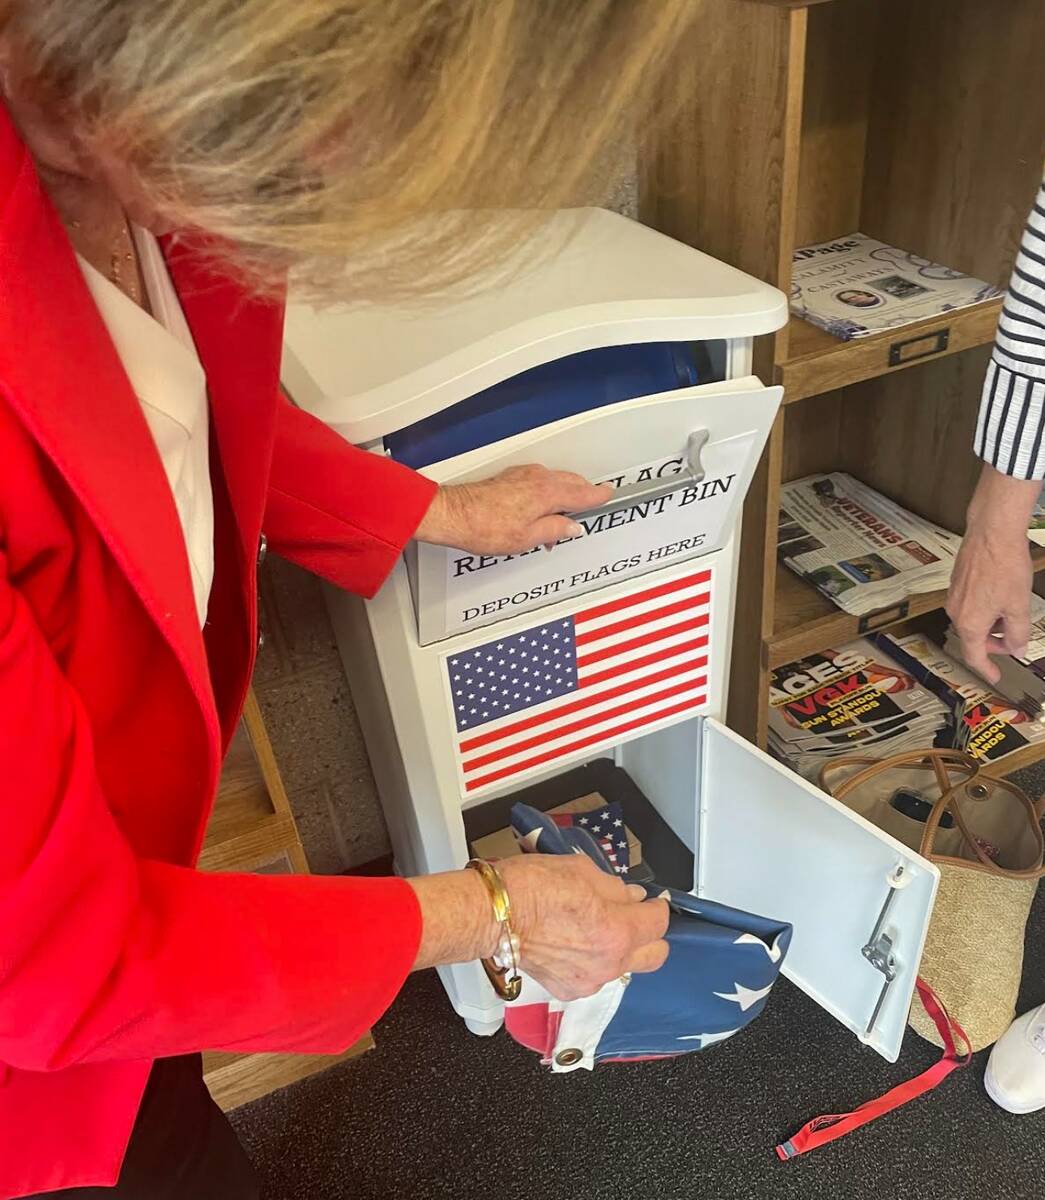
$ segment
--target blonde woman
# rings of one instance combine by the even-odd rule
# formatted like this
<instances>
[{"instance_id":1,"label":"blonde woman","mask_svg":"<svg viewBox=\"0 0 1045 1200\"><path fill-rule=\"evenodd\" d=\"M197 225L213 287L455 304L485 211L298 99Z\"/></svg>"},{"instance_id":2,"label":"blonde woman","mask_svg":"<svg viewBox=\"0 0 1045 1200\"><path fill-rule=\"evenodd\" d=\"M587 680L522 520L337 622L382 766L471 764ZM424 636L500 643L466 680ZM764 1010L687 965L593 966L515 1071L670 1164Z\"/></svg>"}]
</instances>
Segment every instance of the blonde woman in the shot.
<instances>
[{"instance_id":1,"label":"blonde woman","mask_svg":"<svg viewBox=\"0 0 1045 1200\"><path fill-rule=\"evenodd\" d=\"M201 1049L330 1052L346 1047L383 1012L411 969L491 954L499 931L483 879L471 870L409 881L210 876L193 871L224 748L237 723L256 647L255 580L259 543L361 594L374 593L411 536L485 552L520 550L570 533L563 512L601 502L604 492L571 475L527 467L466 489L439 489L397 465L357 452L278 396L282 286L289 271L300 288L333 298L436 292L502 255L505 234L474 215L502 204L534 210L567 202L595 176L601 151L681 35L691 4L679 0L0 0L0 804L0 1195L239 1200L257 1194L246 1158L201 1084ZM581 861L533 858L503 866L524 967L560 996L587 994L622 972L655 969L664 959L667 912Z\"/></svg>"}]
</instances>

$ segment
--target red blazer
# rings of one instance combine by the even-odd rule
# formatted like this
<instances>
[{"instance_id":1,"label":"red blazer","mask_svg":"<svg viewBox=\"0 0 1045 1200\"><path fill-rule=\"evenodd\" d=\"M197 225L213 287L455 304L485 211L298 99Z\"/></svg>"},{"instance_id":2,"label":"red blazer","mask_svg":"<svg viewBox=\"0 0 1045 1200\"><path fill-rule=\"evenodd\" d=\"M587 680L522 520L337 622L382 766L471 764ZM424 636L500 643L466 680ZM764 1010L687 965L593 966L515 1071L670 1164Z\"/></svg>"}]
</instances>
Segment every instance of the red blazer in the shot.
<instances>
[{"instance_id":1,"label":"red blazer","mask_svg":"<svg viewBox=\"0 0 1045 1200\"><path fill-rule=\"evenodd\" d=\"M203 874L194 870L223 755L240 714L256 645L256 554L263 526L272 550L362 595L376 592L431 501L433 486L411 471L356 449L279 396L282 308L251 300L177 246L167 245L168 262L210 383L218 560L206 632L198 627L182 533L165 475L139 405L85 286L68 239L6 114L0 108L0 806L0 1197L115 1181L153 1058L202 1050L337 1052L349 1046L388 1006L415 959L421 922L413 891L402 881Z\"/></svg>"}]
</instances>

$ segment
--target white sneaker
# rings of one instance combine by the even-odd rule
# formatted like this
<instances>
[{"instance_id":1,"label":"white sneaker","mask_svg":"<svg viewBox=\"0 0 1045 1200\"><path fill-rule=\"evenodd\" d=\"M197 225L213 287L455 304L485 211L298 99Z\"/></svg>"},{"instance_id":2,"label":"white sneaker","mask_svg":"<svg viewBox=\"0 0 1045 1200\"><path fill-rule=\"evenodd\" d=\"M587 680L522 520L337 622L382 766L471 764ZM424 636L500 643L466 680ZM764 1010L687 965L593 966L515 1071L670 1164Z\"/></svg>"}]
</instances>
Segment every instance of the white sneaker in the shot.
<instances>
[{"instance_id":1,"label":"white sneaker","mask_svg":"<svg viewBox=\"0 0 1045 1200\"><path fill-rule=\"evenodd\" d=\"M1045 1108L1045 1004L1018 1018L998 1041L991 1052L984 1080L986 1090L991 1099L1002 1108L1014 1114L1027 1114Z\"/></svg>"}]
</instances>

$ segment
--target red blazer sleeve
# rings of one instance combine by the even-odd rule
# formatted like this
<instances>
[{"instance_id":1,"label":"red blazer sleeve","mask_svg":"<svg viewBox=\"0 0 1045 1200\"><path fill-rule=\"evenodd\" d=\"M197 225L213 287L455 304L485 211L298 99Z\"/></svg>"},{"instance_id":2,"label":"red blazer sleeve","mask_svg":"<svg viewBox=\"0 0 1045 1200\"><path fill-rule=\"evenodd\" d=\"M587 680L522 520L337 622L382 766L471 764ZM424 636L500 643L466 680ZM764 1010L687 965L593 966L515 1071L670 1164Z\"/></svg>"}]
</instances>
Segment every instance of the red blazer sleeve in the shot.
<instances>
[{"instance_id":1,"label":"red blazer sleeve","mask_svg":"<svg viewBox=\"0 0 1045 1200\"><path fill-rule=\"evenodd\" d=\"M430 505L438 486L414 471L384 457L358 449L314 417L281 398L264 528L271 550L350 591L369 597L377 592Z\"/></svg>"},{"instance_id":2,"label":"red blazer sleeve","mask_svg":"<svg viewBox=\"0 0 1045 1200\"><path fill-rule=\"evenodd\" d=\"M37 1072L108 1059L146 1059L206 1049L335 1053L351 1044L386 1008L413 965L420 936L420 914L413 890L403 881L209 874L137 858L116 825L96 776L88 716L59 669L21 594L10 583L0 547L0 754L4 826L0 842L0 1062Z\"/></svg>"}]
</instances>

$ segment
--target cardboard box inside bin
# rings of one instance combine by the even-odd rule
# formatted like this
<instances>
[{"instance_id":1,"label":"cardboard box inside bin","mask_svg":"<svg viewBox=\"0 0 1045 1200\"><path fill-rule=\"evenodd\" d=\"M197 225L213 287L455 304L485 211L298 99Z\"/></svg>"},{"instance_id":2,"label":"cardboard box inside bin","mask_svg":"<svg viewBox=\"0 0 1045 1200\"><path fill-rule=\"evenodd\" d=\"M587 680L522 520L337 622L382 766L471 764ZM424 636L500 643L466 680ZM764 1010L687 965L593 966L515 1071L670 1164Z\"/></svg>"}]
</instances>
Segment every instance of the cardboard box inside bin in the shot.
<instances>
[{"instance_id":1,"label":"cardboard box inside bin","mask_svg":"<svg viewBox=\"0 0 1045 1200\"><path fill-rule=\"evenodd\" d=\"M493 860L506 858L521 852L511 829L505 828L471 842L475 857ZM548 810L550 815L569 813L584 813L597 811L607 801L598 793L591 793L585 796ZM629 850L629 862L633 868L642 861L642 848L639 840L632 831L625 826L624 832L627 838Z\"/></svg>"}]
</instances>

